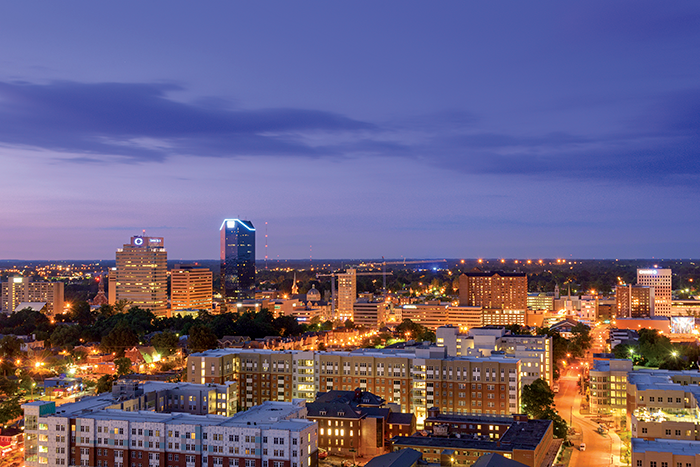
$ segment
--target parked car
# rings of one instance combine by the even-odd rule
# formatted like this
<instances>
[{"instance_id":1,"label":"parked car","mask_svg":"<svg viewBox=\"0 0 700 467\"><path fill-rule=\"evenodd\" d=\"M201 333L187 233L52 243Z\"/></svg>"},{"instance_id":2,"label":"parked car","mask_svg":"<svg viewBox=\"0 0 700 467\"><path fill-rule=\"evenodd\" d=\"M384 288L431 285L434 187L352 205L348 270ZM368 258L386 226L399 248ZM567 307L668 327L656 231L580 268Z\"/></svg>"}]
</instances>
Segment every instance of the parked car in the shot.
<instances>
[{"instance_id":1,"label":"parked car","mask_svg":"<svg viewBox=\"0 0 700 467\"><path fill-rule=\"evenodd\" d=\"M579 446L579 450L581 451L585 451L586 449L586 445L585 443L581 443Z\"/></svg>"}]
</instances>

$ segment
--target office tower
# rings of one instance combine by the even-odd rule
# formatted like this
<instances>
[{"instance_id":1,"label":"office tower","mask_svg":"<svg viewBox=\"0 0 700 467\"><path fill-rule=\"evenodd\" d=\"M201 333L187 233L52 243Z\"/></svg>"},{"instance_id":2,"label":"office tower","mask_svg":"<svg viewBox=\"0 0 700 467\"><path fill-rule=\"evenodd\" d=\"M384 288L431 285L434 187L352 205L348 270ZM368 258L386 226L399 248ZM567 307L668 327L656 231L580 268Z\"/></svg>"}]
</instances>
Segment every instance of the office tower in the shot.
<instances>
[{"instance_id":1,"label":"office tower","mask_svg":"<svg viewBox=\"0 0 700 467\"><path fill-rule=\"evenodd\" d=\"M637 269L637 285L650 287L654 288L654 301L653 314L659 316L671 316L672 292L672 273L671 269Z\"/></svg>"},{"instance_id":2,"label":"office tower","mask_svg":"<svg viewBox=\"0 0 700 467\"><path fill-rule=\"evenodd\" d=\"M616 288L616 317L621 318L628 318L649 317L655 315L655 289L651 287L636 285L618 285Z\"/></svg>"},{"instance_id":3,"label":"office tower","mask_svg":"<svg viewBox=\"0 0 700 467\"><path fill-rule=\"evenodd\" d=\"M11 314L15 312L18 305L25 302L45 302L47 305L48 313L51 315L64 312L64 286L63 282L31 282L29 277L15 276L8 278L8 282L2 283L2 311L7 314Z\"/></svg>"},{"instance_id":4,"label":"office tower","mask_svg":"<svg viewBox=\"0 0 700 467\"><path fill-rule=\"evenodd\" d=\"M353 309L357 296L356 269L347 269L344 274L338 274L338 299L336 317L342 321L351 320L354 318Z\"/></svg>"},{"instance_id":5,"label":"office tower","mask_svg":"<svg viewBox=\"0 0 700 467\"><path fill-rule=\"evenodd\" d=\"M212 295L213 291L212 280L212 273L209 269L194 265L176 265L171 272L171 310L182 310L186 309L203 310L212 310Z\"/></svg>"},{"instance_id":6,"label":"office tower","mask_svg":"<svg viewBox=\"0 0 700 467\"><path fill-rule=\"evenodd\" d=\"M487 309L522 310L527 310L527 277L525 273L483 272L472 272L460 275L459 288L460 305L467 306L481 306Z\"/></svg>"},{"instance_id":7,"label":"office tower","mask_svg":"<svg viewBox=\"0 0 700 467\"><path fill-rule=\"evenodd\" d=\"M149 309L158 316L164 316L167 312L167 255L162 237L133 236L131 241L116 252L116 266L114 279L115 301L126 300L130 306L137 306L144 309Z\"/></svg>"},{"instance_id":8,"label":"office tower","mask_svg":"<svg viewBox=\"0 0 700 467\"><path fill-rule=\"evenodd\" d=\"M225 219L220 227L221 291L224 299L253 298L255 289L255 229L251 221L236 219Z\"/></svg>"},{"instance_id":9,"label":"office tower","mask_svg":"<svg viewBox=\"0 0 700 467\"><path fill-rule=\"evenodd\" d=\"M388 311L386 302L374 302L367 299L361 299L356 301L353 308L353 321L355 325L365 327L371 329L375 329L383 325L386 321L386 316Z\"/></svg>"}]
</instances>

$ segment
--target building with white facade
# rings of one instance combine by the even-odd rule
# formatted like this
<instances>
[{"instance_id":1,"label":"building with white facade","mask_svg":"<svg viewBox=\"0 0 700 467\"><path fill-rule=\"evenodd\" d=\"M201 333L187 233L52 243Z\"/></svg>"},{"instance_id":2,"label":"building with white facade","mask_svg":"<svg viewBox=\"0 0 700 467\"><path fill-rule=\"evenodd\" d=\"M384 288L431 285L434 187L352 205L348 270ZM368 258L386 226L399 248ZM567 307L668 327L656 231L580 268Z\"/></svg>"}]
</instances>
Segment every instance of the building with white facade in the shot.
<instances>
[{"instance_id":1,"label":"building with white facade","mask_svg":"<svg viewBox=\"0 0 700 467\"><path fill-rule=\"evenodd\" d=\"M303 402L268 402L232 417L217 415L194 415L183 413L159 413L151 411L127 411L99 407L101 395L78 402L57 407L54 402L34 401L23 405L25 420L25 463L28 467L49 466L134 467L165 466L196 467L208 466L239 467L315 467L317 463L317 423L305 419L306 409Z\"/></svg>"}]
</instances>

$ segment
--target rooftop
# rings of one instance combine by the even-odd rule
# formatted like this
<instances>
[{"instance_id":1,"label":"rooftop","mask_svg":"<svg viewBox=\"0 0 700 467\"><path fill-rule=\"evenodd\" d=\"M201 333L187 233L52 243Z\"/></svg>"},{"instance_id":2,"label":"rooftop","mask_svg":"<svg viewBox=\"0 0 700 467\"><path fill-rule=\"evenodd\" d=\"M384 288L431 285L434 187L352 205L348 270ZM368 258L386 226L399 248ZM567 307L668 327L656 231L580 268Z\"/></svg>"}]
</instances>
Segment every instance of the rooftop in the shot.
<instances>
[{"instance_id":1,"label":"rooftop","mask_svg":"<svg viewBox=\"0 0 700 467\"><path fill-rule=\"evenodd\" d=\"M397 446L414 446L459 449L471 449L502 452L510 452L515 449L528 450L533 450L540 444L553 422L549 420L529 420L525 422L514 422L510 420L512 424L500 439L484 440L460 437L438 437L414 435L407 437L393 437L392 442ZM480 419L483 424L484 419Z\"/></svg>"},{"instance_id":2,"label":"rooftop","mask_svg":"<svg viewBox=\"0 0 700 467\"><path fill-rule=\"evenodd\" d=\"M364 467L409 467L417 463L422 456L422 453L410 448L406 448L372 458Z\"/></svg>"},{"instance_id":3,"label":"rooftop","mask_svg":"<svg viewBox=\"0 0 700 467\"><path fill-rule=\"evenodd\" d=\"M676 455L695 455L700 454L700 442L694 441L685 441L669 439L655 440L648 440L637 438L631 438L632 452L669 452Z\"/></svg>"}]
</instances>

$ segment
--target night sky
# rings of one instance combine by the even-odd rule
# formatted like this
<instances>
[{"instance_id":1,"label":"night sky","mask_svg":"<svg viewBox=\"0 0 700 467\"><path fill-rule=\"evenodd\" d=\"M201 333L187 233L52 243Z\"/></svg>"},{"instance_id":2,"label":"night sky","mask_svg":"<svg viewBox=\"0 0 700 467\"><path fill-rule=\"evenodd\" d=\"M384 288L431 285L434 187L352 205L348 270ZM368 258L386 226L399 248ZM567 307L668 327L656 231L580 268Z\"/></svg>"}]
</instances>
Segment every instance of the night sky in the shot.
<instances>
[{"instance_id":1,"label":"night sky","mask_svg":"<svg viewBox=\"0 0 700 467\"><path fill-rule=\"evenodd\" d=\"M147 235L162 236L171 259L218 258L220 221L228 216L252 220L258 230L258 258L263 258L266 221L270 258L474 257L700 258L700 4L696 2L519 2L411 1L199 2L171 1L3 2L0 12L0 259L113 259L115 250L145 228Z\"/></svg>"}]
</instances>

